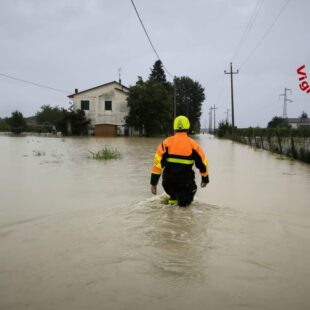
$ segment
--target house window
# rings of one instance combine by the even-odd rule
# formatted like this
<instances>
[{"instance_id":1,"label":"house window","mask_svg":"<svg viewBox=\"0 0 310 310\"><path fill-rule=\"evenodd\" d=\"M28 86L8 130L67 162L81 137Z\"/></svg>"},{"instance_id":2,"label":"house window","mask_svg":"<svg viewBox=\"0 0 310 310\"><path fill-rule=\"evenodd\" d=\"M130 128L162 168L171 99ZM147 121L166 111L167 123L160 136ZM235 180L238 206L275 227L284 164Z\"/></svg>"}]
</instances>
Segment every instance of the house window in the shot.
<instances>
[{"instance_id":1,"label":"house window","mask_svg":"<svg viewBox=\"0 0 310 310\"><path fill-rule=\"evenodd\" d=\"M81 110L89 110L89 100L81 100Z\"/></svg>"},{"instance_id":2,"label":"house window","mask_svg":"<svg viewBox=\"0 0 310 310\"><path fill-rule=\"evenodd\" d=\"M105 110L108 111L112 111L112 101L105 101Z\"/></svg>"}]
</instances>

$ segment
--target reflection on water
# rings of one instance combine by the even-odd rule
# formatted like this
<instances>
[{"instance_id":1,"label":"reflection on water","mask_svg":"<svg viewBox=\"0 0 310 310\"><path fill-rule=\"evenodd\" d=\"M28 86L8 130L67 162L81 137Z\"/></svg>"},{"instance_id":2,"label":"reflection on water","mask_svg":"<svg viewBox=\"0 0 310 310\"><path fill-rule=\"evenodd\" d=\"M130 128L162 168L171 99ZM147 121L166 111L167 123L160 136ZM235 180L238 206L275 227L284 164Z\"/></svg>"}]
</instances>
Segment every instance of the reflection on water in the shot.
<instances>
[{"instance_id":1,"label":"reflection on water","mask_svg":"<svg viewBox=\"0 0 310 310\"><path fill-rule=\"evenodd\" d=\"M309 309L310 272L308 266L310 259L310 208L310 166L297 162L278 159L270 153L214 138L203 134L198 139L209 159L211 183L204 189L199 189L191 207L187 209L166 205L167 198L160 186L157 197L150 194L150 169L155 149L161 139L129 138L84 138L0 137L0 309L179 309L301 309ZM96 151L104 146L117 147L122 155L120 160L105 162L89 159L89 151Z\"/></svg>"},{"instance_id":2,"label":"reflection on water","mask_svg":"<svg viewBox=\"0 0 310 310\"><path fill-rule=\"evenodd\" d=\"M191 279L196 279L203 276L202 267L208 251L208 239L207 235L208 223L213 207L206 204L201 204L196 201L192 204L191 208L186 209L168 205L168 197L164 195L146 200L139 203L134 207L126 219L132 224L128 226L130 231L141 236L135 239L140 242L144 238L143 247L140 255L144 256L146 260L151 262L152 269L151 273L157 276L168 277L172 280ZM146 247L149 251L144 251Z\"/></svg>"}]
</instances>

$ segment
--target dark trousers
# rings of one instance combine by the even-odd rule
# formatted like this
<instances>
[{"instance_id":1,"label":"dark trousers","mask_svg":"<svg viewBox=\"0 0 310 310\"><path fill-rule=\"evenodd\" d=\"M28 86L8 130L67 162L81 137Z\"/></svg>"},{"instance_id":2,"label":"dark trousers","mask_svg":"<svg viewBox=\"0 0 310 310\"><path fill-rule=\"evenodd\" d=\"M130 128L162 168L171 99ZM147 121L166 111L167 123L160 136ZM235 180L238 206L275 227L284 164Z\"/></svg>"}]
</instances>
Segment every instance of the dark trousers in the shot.
<instances>
[{"instance_id":1,"label":"dark trousers","mask_svg":"<svg viewBox=\"0 0 310 310\"><path fill-rule=\"evenodd\" d=\"M197 190L197 186L195 182L191 181L192 182L184 183L173 183L163 182L163 187L165 191L170 197L171 200L177 200L179 206L182 207L186 207L190 205L193 200L195 194Z\"/></svg>"}]
</instances>

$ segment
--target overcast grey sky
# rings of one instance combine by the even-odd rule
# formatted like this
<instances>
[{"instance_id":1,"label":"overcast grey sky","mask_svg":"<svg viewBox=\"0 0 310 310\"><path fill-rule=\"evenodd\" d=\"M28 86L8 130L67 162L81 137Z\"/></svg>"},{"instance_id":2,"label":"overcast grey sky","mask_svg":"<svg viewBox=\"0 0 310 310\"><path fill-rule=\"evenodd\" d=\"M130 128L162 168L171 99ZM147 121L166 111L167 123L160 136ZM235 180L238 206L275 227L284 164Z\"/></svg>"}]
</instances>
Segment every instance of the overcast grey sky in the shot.
<instances>
[{"instance_id":1,"label":"overcast grey sky","mask_svg":"<svg viewBox=\"0 0 310 310\"><path fill-rule=\"evenodd\" d=\"M229 63L233 61L234 70L239 69L239 74L234 76L235 108L235 122L238 127L253 126L265 126L274 115L283 116L283 98L279 99L279 94L283 93L285 87L292 89L292 94L288 97L294 101L288 104L288 117L298 117L304 109L310 117L310 94L300 91L296 69L304 64L310 80L310 0L290 0L275 24L262 41L261 40L272 24L287 0L197 0L193 1L177 0L134 0L135 4L154 45L164 64L171 74L178 76L186 75L197 81L205 88L206 100L203 107L202 124L208 123L208 111L210 106L217 105L216 120L226 119L225 111L230 108L230 84L229 75L224 75L224 70L229 70ZM77 88L83 90L118 79L118 67L122 69L122 83L127 86L134 85L139 75L147 79L153 64L157 59L144 33L130 0L0 0L0 28L1 44L0 73L65 90L70 94ZM10 116L16 108L26 116L34 115L43 104L65 107L70 106L67 94L37 87L0 76L0 117ZM246 29L256 5L262 5L256 19L235 57L236 48ZM259 42L261 42L253 55L252 52Z\"/></svg>"}]
</instances>

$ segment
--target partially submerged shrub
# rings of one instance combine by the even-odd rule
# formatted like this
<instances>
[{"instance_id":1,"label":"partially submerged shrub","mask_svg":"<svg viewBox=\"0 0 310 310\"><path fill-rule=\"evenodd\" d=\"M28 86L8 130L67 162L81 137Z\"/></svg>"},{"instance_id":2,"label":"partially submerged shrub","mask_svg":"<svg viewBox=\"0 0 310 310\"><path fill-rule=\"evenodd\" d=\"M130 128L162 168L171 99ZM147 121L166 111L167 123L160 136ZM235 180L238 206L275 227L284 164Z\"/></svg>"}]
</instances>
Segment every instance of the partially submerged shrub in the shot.
<instances>
[{"instance_id":1,"label":"partially submerged shrub","mask_svg":"<svg viewBox=\"0 0 310 310\"><path fill-rule=\"evenodd\" d=\"M46 155L44 151L40 151L34 150L33 152L34 156L45 156Z\"/></svg>"},{"instance_id":2,"label":"partially submerged shrub","mask_svg":"<svg viewBox=\"0 0 310 310\"><path fill-rule=\"evenodd\" d=\"M121 158L121 155L119 151L115 148L110 148L106 146L104 148L96 152L89 151L93 159L102 160L118 159Z\"/></svg>"}]
</instances>

